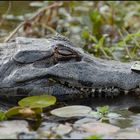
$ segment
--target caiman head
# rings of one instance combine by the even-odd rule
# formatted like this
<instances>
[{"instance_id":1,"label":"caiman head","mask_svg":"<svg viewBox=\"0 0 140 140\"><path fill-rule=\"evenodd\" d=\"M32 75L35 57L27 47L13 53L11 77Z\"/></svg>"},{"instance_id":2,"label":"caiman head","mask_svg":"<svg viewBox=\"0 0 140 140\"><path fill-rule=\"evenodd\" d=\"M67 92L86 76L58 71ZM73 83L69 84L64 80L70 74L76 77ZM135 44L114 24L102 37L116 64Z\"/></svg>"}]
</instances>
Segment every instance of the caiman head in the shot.
<instances>
[{"instance_id":1,"label":"caiman head","mask_svg":"<svg viewBox=\"0 0 140 140\"><path fill-rule=\"evenodd\" d=\"M117 61L109 60L105 60L94 57L86 53L80 48L75 47L68 39L59 35L58 35L45 39L39 39L19 37L14 41L10 43L1 44L0 47L1 52L0 57L1 61L0 74L0 96L23 96L38 95L47 94L54 95L63 99L73 97L78 97L76 98L85 97L93 97L97 96L102 97L113 97L123 93L127 94L128 92L139 94L140 96L140 91L139 87L140 83L140 74L135 72L131 70L131 65L135 62L129 63L122 63Z\"/></svg>"}]
</instances>

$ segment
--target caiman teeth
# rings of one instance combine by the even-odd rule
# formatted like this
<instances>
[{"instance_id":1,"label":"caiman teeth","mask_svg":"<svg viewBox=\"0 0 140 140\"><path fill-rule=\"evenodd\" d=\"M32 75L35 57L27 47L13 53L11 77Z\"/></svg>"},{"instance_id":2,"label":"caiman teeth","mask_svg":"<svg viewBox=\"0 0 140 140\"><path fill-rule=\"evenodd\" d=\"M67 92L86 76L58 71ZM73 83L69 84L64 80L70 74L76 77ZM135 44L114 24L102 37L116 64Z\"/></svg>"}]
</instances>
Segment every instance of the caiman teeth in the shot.
<instances>
[{"instance_id":1,"label":"caiman teeth","mask_svg":"<svg viewBox=\"0 0 140 140\"><path fill-rule=\"evenodd\" d=\"M84 91L84 88L80 88L81 91Z\"/></svg>"},{"instance_id":2,"label":"caiman teeth","mask_svg":"<svg viewBox=\"0 0 140 140\"><path fill-rule=\"evenodd\" d=\"M95 89L92 89L92 93L96 92L95 91Z\"/></svg>"},{"instance_id":3,"label":"caiman teeth","mask_svg":"<svg viewBox=\"0 0 140 140\"><path fill-rule=\"evenodd\" d=\"M61 80L63 81L58 81L59 83L67 87L72 89L72 90L76 89L80 92L85 94L84 95L80 94L82 98L82 96L86 97L85 96L89 97L90 94L90 97L95 97L95 96L100 97L109 98L107 97L113 98L117 96L118 96L122 91L124 95L125 95L129 94L129 90L122 90L118 88L113 86L109 87L100 87L96 88L88 87L82 87L82 85L80 86L73 86L75 85L70 83L66 81ZM133 91L137 94L140 95L140 88L138 87Z\"/></svg>"},{"instance_id":4,"label":"caiman teeth","mask_svg":"<svg viewBox=\"0 0 140 140\"><path fill-rule=\"evenodd\" d=\"M118 96L120 92L118 88L114 88L113 91L112 91L114 96Z\"/></svg>"},{"instance_id":5,"label":"caiman teeth","mask_svg":"<svg viewBox=\"0 0 140 140\"><path fill-rule=\"evenodd\" d=\"M139 95L140 95L140 88L136 88L135 91L136 94Z\"/></svg>"},{"instance_id":6,"label":"caiman teeth","mask_svg":"<svg viewBox=\"0 0 140 140\"><path fill-rule=\"evenodd\" d=\"M129 91L125 90L124 93L126 95L127 95Z\"/></svg>"},{"instance_id":7,"label":"caiman teeth","mask_svg":"<svg viewBox=\"0 0 140 140\"><path fill-rule=\"evenodd\" d=\"M101 87L98 91L100 94L102 91Z\"/></svg>"}]
</instances>

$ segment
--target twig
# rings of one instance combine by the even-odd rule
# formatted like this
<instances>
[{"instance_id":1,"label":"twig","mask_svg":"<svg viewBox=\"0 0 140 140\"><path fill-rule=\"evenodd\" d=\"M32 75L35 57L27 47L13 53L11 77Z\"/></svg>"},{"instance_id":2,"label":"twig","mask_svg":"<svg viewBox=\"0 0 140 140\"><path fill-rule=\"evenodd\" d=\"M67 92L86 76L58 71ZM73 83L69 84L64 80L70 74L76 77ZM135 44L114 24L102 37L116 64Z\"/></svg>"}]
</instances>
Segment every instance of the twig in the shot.
<instances>
[{"instance_id":1,"label":"twig","mask_svg":"<svg viewBox=\"0 0 140 140\"><path fill-rule=\"evenodd\" d=\"M32 22L33 21L45 11L52 8L57 7L62 5L62 2L57 2L53 3L53 4L46 7L41 8L36 14L29 19L27 19L27 20L20 23L16 28L16 29L13 30L10 34L4 41L5 43L9 41L18 31L18 30L28 22Z\"/></svg>"},{"instance_id":2,"label":"twig","mask_svg":"<svg viewBox=\"0 0 140 140\"><path fill-rule=\"evenodd\" d=\"M25 21L21 23L14 29L14 31L10 33L10 34L4 41L4 43L8 42L17 32L25 23Z\"/></svg>"},{"instance_id":3,"label":"twig","mask_svg":"<svg viewBox=\"0 0 140 140\"><path fill-rule=\"evenodd\" d=\"M31 21L34 20L39 16L40 16L41 13L49 9L63 5L62 4L62 2L57 2L53 3L53 4L42 8L33 16L27 21Z\"/></svg>"}]
</instances>

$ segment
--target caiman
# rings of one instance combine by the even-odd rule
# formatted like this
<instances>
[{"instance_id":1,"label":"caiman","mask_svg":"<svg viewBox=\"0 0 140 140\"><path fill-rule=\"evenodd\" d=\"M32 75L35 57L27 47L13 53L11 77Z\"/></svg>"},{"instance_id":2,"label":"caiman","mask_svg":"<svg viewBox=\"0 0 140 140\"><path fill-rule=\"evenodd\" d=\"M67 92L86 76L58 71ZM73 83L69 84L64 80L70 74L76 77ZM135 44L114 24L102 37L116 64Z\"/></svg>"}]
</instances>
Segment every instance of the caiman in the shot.
<instances>
[{"instance_id":1,"label":"caiman","mask_svg":"<svg viewBox=\"0 0 140 140\"><path fill-rule=\"evenodd\" d=\"M53 95L60 99L79 98L92 98L96 97L111 98L124 94L122 95L130 94L140 96L140 73L131 70L131 66L136 62L121 62L113 60L109 60L98 58L89 54L80 48L76 47L69 39L60 35L56 35L46 38L34 38L18 37L12 41L8 43L1 43L0 46L0 96L9 98L17 96L18 97L47 94Z\"/></svg>"}]
</instances>

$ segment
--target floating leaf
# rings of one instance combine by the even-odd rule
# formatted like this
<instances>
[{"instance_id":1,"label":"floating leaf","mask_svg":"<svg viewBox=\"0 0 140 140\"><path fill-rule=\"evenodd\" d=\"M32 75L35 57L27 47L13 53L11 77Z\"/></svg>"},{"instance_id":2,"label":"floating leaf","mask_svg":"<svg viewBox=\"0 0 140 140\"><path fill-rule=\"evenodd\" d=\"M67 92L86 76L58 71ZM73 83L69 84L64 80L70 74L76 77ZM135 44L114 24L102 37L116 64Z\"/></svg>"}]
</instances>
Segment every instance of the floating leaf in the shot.
<instances>
[{"instance_id":1,"label":"floating leaf","mask_svg":"<svg viewBox=\"0 0 140 140\"><path fill-rule=\"evenodd\" d=\"M120 114L116 113L108 113L107 116L108 117L113 119L118 118L122 117L121 116Z\"/></svg>"},{"instance_id":2,"label":"floating leaf","mask_svg":"<svg viewBox=\"0 0 140 140\"><path fill-rule=\"evenodd\" d=\"M41 108L50 106L51 105L55 104L56 100L57 99L53 96L47 95L43 95L39 96L32 96L21 99L18 103L20 106L25 107L29 107L34 108L32 107L37 107Z\"/></svg>"},{"instance_id":3,"label":"floating leaf","mask_svg":"<svg viewBox=\"0 0 140 140\"><path fill-rule=\"evenodd\" d=\"M5 114L7 118L8 116L8 118L15 115L18 115L20 110L24 108L23 107L17 106L15 107L10 108Z\"/></svg>"},{"instance_id":4,"label":"floating leaf","mask_svg":"<svg viewBox=\"0 0 140 140\"><path fill-rule=\"evenodd\" d=\"M140 71L140 62L136 62L131 66L131 70L133 70Z\"/></svg>"},{"instance_id":5,"label":"floating leaf","mask_svg":"<svg viewBox=\"0 0 140 140\"><path fill-rule=\"evenodd\" d=\"M37 114L43 113L42 112L42 108L37 107L35 108L30 108Z\"/></svg>"},{"instance_id":6,"label":"floating leaf","mask_svg":"<svg viewBox=\"0 0 140 140\"><path fill-rule=\"evenodd\" d=\"M0 121L7 119L6 118L6 116L4 112L0 112Z\"/></svg>"},{"instance_id":7,"label":"floating leaf","mask_svg":"<svg viewBox=\"0 0 140 140\"><path fill-rule=\"evenodd\" d=\"M92 122L94 123L90 122L92 123L86 123L82 125L81 124L81 128L84 128L82 129L88 132L90 132L94 134L101 135L106 135L110 134L115 133L120 130L120 128L116 126L110 124L99 122Z\"/></svg>"},{"instance_id":8,"label":"floating leaf","mask_svg":"<svg viewBox=\"0 0 140 140\"><path fill-rule=\"evenodd\" d=\"M24 107L23 109L19 110L19 113L22 114L23 117L32 117L37 115L38 114L42 113L42 108L36 108Z\"/></svg>"},{"instance_id":9,"label":"floating leaf","mask_svg":"<svg viewBox=\"0 0 140 140\"><path fill-rule=\"evenodd\" d=\"M37 114L43 113L42 112L42 108L37 108L23 107L18 106L16 107L10 108L5 114L5 116L9 118L10 117L17 115L21 115L20 116L22 115L24 117L31 117L36 115Z\"/></svg>"},{"instance_id":10,"label":"floating leaf","mask_svg":"<svg viewBox=\"0 0 140 140\"><path fill-rule=\"evenodd\" d=\"M32 117L38 115L36 114L41 114L42 112L42 108L35 108L25 107L19 110L20 115L21 113L23 117Z\"/></svg>"},{"instance_id":11,"label":"floating leaf","mask_svg":"<svg viewBox=\"0 0 140 140\"><path fill-rule=\"evenodd\" d=\"M52 110L51 113L52 114L56 116L63 117L71 117L80 116L84 116L88 115L88 114L92 109L91 108L87 106L77 105L72 105L74 106L69 106L63 107L56 109Z\"/></svg>"},{"instance_id":12,"label":"floating leaf","mask_svg":"<svg viewBox=\"0 0 140 140\"><path fill-rule=\"evenodd\" d=\"M64 135L70 133L70 132L72 129L72 127L68 125L65 125L61 124L57 127L55 127L51 129L59 135Z\"/></svg>"},{"instance_id":13,"label":"floating leaf","mask_svg":"<svg viewBox=\"0 0 140 140\"><path fill-rule=\"evenodd\" d=\"M93 111L92 110L89 114L90 117L94 117L94 118L98 119L102 118L102 114L99 112Z\"/></svg>"},{"instance_id":14,"label":"floating leaf","mask_svg":"<svg viewBox=\"0 0 140 140\"><path fill-rule=\"evenodd\" d=\"M31 108L27 107L24 108L19 110L19 113L26 117L29 116L35 115L35 113L32 109L31 111Z\"/></svg>"}]
</instances>

